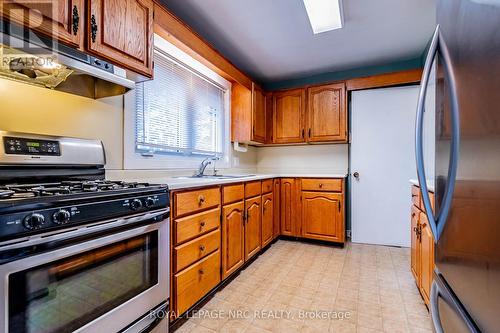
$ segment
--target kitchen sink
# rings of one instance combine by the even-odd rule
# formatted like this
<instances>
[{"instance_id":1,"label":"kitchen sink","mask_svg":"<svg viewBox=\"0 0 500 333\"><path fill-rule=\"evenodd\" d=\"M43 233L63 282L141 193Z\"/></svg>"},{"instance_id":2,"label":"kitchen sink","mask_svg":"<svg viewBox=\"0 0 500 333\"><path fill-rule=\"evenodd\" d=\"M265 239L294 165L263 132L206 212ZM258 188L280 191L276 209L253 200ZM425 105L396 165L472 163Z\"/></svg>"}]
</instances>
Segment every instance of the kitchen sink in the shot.
<instances>
[{"instance_id":1,"label":"kitchen sink","mask_svg":"<svg viewBox=\"0 0 500 333\"><path fill-rule=\"evenodd\" d=\"M254 174L249 174L245 175L211 175L195 176L197 175L189 176L179 176L173 178L182 179L230 179L241 178L252 177L257 176Z\"/></svg>"}]
</instances>

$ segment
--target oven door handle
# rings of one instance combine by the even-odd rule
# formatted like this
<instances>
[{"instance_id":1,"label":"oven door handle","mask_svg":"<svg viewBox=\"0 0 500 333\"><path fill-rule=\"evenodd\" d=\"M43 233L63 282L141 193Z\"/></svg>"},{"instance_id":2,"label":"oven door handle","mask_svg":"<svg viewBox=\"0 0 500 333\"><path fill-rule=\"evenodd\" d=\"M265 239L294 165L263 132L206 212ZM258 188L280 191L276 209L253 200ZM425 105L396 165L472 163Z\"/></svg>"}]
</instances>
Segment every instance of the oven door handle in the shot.
<instances>
[{"instance_id":1,"label":"oven door handle","mask_svg":"<svg viewBox=\"0 0 500 333\"><path fill-rule=\"evenodd\" d=\"M16 240L15 243L6 243L0 244L0 253L5 251L18 249L52 242L58 242L78 237L85 236L112 229L129 225L131 226L148 221L152 221L152 223L156 223L160 222L169 216L170 208L160 210L141 214L126 218L111 219L88 225L79 226L62 232L60 231L48 233L27 237L20 240Z\"/></svg>"},{"instance_id":2,"label":"oven door handle","mask_svg":"<svg viewBox=\"0 0 500 333\"><path fill-rule=\"evenodd\" d=\"M127 328L120 331L119 333L146 333L150 332L154 329L164 320L168 317L169 306L168 301L163 303L159 306L151 311L146 315Z\"/></svg>"}]
</instances>

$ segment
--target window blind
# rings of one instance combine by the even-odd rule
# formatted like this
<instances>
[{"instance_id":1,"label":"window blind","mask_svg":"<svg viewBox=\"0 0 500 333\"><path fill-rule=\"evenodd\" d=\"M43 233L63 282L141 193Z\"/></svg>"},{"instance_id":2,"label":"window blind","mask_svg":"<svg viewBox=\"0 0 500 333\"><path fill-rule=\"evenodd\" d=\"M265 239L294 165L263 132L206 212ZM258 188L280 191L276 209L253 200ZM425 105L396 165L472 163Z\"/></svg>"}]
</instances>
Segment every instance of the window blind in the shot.
<instances>
[{"instance_id":1,"label":"window blind","mask_svg":"<svg viewBox=\"0 0 500 333\"><path fill-rule=\"evenodd\" d=\"M136 91L136 151L157 154L208 155L221 155L223 151L224 125L224 95L226 91L216 84L192 70L186 65L176 61L160 50L156 49L154 53L154 80L137 84Z\"/></svg>"}]
</instances>

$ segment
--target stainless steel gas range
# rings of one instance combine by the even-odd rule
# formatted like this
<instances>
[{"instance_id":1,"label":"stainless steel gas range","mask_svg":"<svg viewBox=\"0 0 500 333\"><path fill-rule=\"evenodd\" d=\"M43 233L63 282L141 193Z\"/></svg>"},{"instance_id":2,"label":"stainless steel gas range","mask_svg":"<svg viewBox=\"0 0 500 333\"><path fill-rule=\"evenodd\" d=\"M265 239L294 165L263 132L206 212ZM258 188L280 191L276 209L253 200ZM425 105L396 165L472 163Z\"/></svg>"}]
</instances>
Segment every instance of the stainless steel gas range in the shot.
<instances>
[{"instance_id":1,"label":"stainless steel gas range","mask_svg":"<svg viewBox=\"0 0 500 333\"><path fill-rule=\"evenodd\" d=\"M103 146L99 141L6 132L0 131L0 333L47 332L168 332L169 275L169 195L166 186L105 180L104 168L105 158Z\"/></svg>"}]
</instances>

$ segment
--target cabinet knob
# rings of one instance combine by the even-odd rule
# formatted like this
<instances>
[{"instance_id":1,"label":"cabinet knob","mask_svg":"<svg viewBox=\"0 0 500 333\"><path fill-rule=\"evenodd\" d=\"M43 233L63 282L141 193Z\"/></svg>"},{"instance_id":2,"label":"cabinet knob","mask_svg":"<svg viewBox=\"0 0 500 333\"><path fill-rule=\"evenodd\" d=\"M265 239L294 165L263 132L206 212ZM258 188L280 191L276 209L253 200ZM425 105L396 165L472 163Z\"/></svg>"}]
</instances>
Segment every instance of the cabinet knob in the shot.
<instances>
[{"instance_id":1,"label":"cabinet knob","mask_svg":"<svg viewBox=\"0 0 500 333\"><path fill-rule=\"evenodd\" d=\"M202 245L199 247L200 251L203 251L201 252L205 251L205 247L206 246Z\"/></svg>"},{"instance_id":2,"label":"cabinet knob","mask_svg":"<svg viewBox=\"0 0 500 333\"><path fill-rule=\"evenodd\" d=\"M201 194L198 198L198 202L200 206L205 202L205 197L202 195Z\"/></svg>"},{"instance_id":3,"label":"cabinet knob","mask_svg":"<svg viewBox=\"0 0 500 333\"><path fill-rule=\"evenodd\" d=\"M323 188L323 184L321 182L319 185L319 188Z\"/></svg>"},{"instance_id":4,"label":"cabinet knob","mask_svg":"<svg viewBox=\"0 0 500 333\"><path fill-rule=\"evenodd\" d=\"M204 270L203 269L199 269L199 274L202 275L204 274Z\"/></svg>"},{"instance_id":5,"label":"cabinet knob","mask_svg":"<svg viewBox=\"0 0 500 333\"><path fill-rule=\"evenodd\" d=\"M358 173L357 171L353 173L353 176L357 179L359 179L359 175L360 177L359 172Z\"/></svg>"},{"instance_id":6,"label":"cabinet knob","mask_svg":"<svg viewBox=\"0 0 500 333\"><path fill-rule=\"evenodd\" d=\"M201 221L200 223L200 227L202 228L206 225L205 221Z\"/></svg>"}]
</instances>

